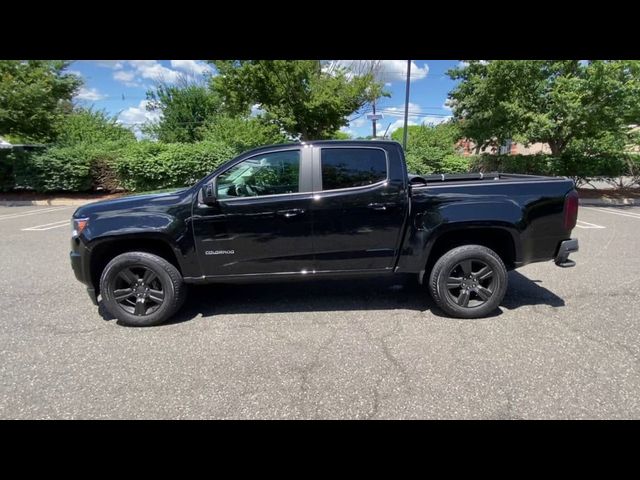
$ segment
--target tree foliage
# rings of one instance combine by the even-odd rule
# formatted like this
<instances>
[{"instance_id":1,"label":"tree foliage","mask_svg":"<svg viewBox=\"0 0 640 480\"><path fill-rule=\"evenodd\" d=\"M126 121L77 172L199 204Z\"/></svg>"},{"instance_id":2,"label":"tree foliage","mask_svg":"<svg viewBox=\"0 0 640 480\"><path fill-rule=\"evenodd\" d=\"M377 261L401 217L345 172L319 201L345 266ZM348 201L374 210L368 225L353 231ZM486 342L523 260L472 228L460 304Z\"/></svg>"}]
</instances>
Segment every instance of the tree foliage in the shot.
<instances>
[{"instance_id":1,"label":"tree foliage","mask_svg":"<svg viewBox=\"0 0 640 480\"><path fill-rule=\"evenodd\" d=\"M223 115L217 115L211 119L205 126L202 132L202 136L203 140L224 143L234 148L238 153L259 146L286 142L287 138L277 125L270 123L259 117L246 117Z\"/></svg>"},{"instance_id":2,"label":"tree foliage","mask_svg":"<svg viewBox=\"0 0 640 480\"><path fill-rule=\"evenodd\" d=\"M307 140L331 138L334 132L347 123L346 117L361 108L382 91L372 73L354 74L346 69L335 65L328 69L320 61L306 60L234 60L217 60L213 62L220 74L212 79L214 89L220 93L227 108L236 113L246 114L252 105L258 104L265 112L265 119L275 124L292 137Z\"/></svg>"},{"instance_id":3,"label":"tree foliage","mask_svg":"<svg viewBox=\"0 0 640 480\"><path fill-rule=\"evenodd\" d=\"M62 119L60 133L57 139L57 144L61 146L67 146L84 143L97 144L105 142L126 142L135 141L135 136L131 130L117 123L116 118L111 116L104 111L100 110L94 110L90 108L77 108L71 113Z\"/></svg>"},{"instance_id":4,"label":"tree foliage","mask_svg":"<svg viewBox=\"0 0 640 480\"><path fill-rule=\"evenodd\" d=\"M53 60L29 60L25 61L15 60L0 60L0 135L16 136L24 140L46 142L56 139L63 116L71 110L71 100L83 81L75 75L64 73L70 62Z\"/></svg>"},{"instance_id":5,"label":"tree foliage","mask_svg":"<svg viewBox=\"0 0 640 480\"><path fill-rule=\"evenodd\" d=\"M142 130L160 141L169 143L178 142L195 142L202 139L202 128L207 121L218 113L221 107L221 100L215 91L211 90L206 83L193 78L182 76L175 85L163 82L157 84L154 89L147 91L147 110L161 113L161 119L157 122L148 124Z\"/></svg>"},{"instance_id":6,"label":"tree foliage","mask_svg":"<svg viewBox=\"0 0 640 480\"><path fill-rule=\"evenodd\" d=\"M507 139L515 139L524 143L547 142L554 156L579 147L581 142L589 141L592 149L598 150L603 146L610 145L614 136L621 142L629 123L638 123L640 110L637 99L640 92L640 61L595 61L583 62L572 60L540 61L499 60L495 61L470 61L464 66L448 71L450 78L461 81L449 94L455 117L459 120L462 135L483 146L500 144Z\"/></svg>"},{"instance_id":7,"label":"tree foliage","mask_svg":"<svg viewBox=\"0 0 640 480\"><path fill-rule=\"evenodd\" d=\"M438 173L455 173L468 171L469 160L456 152L455 145L460 136L460 130L457 124L450 122L433 126L425 125L408 127L406 158L408 169L411 173L423 174ZM399 128L390 135L392 139L402 143L404 128Z\"/></svg>"}]
</instances>

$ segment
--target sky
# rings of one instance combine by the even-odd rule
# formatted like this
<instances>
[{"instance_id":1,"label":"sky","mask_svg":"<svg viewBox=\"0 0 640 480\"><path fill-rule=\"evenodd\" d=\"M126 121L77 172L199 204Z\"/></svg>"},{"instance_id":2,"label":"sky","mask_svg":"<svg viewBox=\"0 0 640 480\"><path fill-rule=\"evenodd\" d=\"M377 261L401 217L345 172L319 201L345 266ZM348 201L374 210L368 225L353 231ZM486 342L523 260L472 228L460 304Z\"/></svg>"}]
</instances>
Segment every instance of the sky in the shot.
<instances>
[{"instance_id":1,"label":"sky","mask_svg":"<svg viewBox=\"0 0 640 480\"><path fill-rule=\"evenodd\" d=\"M77 95L76 100L80 105L106 111L117 118L119 122L133 129L140 137L139 126L148 121L156 121L159 113L146 111L146 92L160 78L168 82L176 81L181 74L194 75L217 74L212 66L201 60L80 60L72 63L68 71L84 78L84 85ZM446 74L447 70L458 65L459 60L412 60L409 114L409 125L436 124L451 118L451 110L446 106L447 93L456 85ZM385 117L377 125L378 136L401 127L403 123L407 60L381 60L378 77L392 96L378 100L377 111ZM353 137L366 136L372 134L372 123L365 115L351 115L349 125L341 128ZM338 60L342 65L353 65L367 60Z\"/></svg>"}]
</instances>

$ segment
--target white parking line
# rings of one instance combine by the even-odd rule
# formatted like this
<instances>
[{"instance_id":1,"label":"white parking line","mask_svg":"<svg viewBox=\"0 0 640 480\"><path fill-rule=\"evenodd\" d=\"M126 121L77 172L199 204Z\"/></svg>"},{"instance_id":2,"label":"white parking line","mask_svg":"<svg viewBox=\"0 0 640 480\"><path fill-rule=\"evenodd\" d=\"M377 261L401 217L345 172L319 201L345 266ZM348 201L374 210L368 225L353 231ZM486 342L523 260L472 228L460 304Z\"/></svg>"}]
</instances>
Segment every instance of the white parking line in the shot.
<instances>
[{"instance_id":1,"label":"white parking line","mask_svg":"<svg viewBox=\"0 0 640 480\"><path fill-rule=\"evenodd\" d=\"M70 228L70 220L66 219L67 220L63 220L46 224L26 228L20 229L23 231L41 231L68 226Z\"/></svg>"},{"instance_id":2,"label":"white parking line","mask_svg":"<svg viewBox=\"0 0 640 480\"><path fill-rule=\"evenodd\" d=\"M613 211L608 209L591 207L582 207L582 208L594 211L597 211L616 215L623 216L640 219L640 214L632 212L624 211Z\"/></svg>"},{"instance_id":3,"label":"white parking line","mask_svg":"<svg viewBox=\"0 0 640 480\"><path fill-rule=\"evenodd\" d=\"M579 220L577 220L576 226L577 228L588 229L605 229L606 227Z\"/></svg>"},{"instance_id":4,"label":"white parking line","mask_svg":"<svg viewBox=\"0 0 640 480\"><path fill-rule=\"evenodd\" d=\"M0 216L0 220L4 220L23 217L28 216L35 215L43 213L47 213L64 210L74 207L68 207L57 207L38 210L33 211L33 210L27 212L10 214L2 215Z\"/></svg>"}]
</instances>

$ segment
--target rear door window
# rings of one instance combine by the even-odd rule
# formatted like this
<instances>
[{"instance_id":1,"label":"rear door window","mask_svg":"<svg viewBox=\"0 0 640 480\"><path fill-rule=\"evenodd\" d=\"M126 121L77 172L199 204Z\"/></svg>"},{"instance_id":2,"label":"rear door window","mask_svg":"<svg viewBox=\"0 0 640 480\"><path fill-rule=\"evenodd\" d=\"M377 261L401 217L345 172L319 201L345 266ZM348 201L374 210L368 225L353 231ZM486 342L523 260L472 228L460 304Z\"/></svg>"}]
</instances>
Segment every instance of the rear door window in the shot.
<instances>
[{"instance_id":1,"label":"rear door window","mask_svg":"<svg viewBox=\"0 0 640 480\"><path fill-rule=\"evenodd\" d=\"M322 190L331 190L364 186L379 182L387 178L387 165L385 152L377 148L322 148L321 153Z\"/></svg>"}]
</instances>

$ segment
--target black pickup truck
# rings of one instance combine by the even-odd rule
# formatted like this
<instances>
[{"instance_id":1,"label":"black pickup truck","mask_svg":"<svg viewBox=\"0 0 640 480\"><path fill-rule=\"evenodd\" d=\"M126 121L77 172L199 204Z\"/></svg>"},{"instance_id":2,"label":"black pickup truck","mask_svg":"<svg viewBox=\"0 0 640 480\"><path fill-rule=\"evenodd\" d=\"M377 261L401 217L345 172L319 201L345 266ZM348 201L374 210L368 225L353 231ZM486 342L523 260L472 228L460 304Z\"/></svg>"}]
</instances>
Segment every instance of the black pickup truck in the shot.
<instances>
[{"instance_id":1,"label":"black pickup truck","mask_svg":"<svg viewBox=\"0 0 640 480\"><path fill-rule=\"evenodd\" d=\"M577 220L578 198L571 179L505 174L409 175L400 144L386 141L322 141L268 146L250 150L224 164L193 186L175 192L132 196L80 206L73 216L71 263L76 276L86 287L95 305L99 294L106 309L123 323L140 326L158 324L170 318L184 302L187 283L275 281L289 279L415 274L419 282L425 282L438 307L453 317L473 318L487 315L498 307L507 289L507 271L529 263L553 260L562 268L575 265L567 256L578 249L578 241L570 237Z\"/></svg>"}]
</instances>

